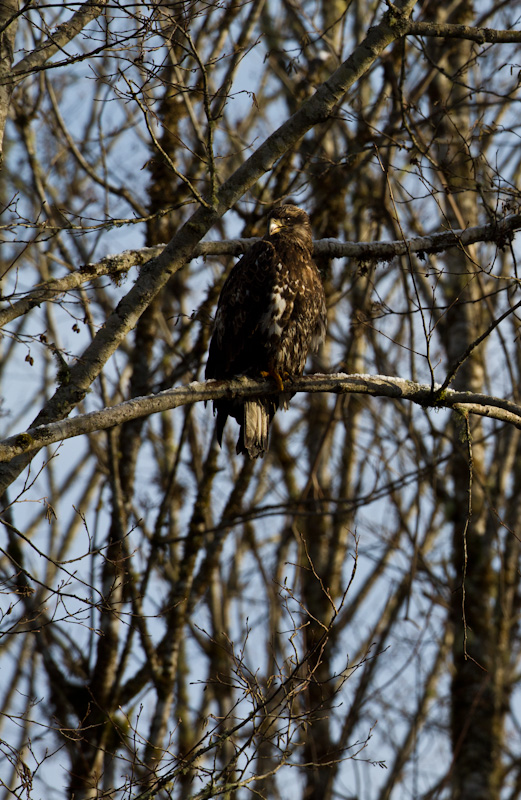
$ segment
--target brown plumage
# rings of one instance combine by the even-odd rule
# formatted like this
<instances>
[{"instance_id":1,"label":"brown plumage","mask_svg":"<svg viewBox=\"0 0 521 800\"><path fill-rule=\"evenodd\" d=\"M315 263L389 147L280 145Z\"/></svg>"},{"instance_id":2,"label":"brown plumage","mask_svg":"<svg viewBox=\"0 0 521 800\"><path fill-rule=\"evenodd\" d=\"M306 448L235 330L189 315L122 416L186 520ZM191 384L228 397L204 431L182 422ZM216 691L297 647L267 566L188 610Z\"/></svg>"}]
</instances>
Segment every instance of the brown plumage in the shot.
<instances>
[{"instance_id":1,"label":"brown plumage","mask_svg":"<svg viewBox=\"0 0 521 800\"><path fill-rule=\"evenodd\" d=\"M217 414L217 436L220 444L227 416L233 416L241 426L236 453L244 453L253 458L264 455L268 448L269 425L279 404L287 407L289 393L282 392L284 379L302 375L309 351L316 351L326 335L326 308L323 288L318 270L312 259L312 238L308 215L295 205L282 205L272 210L268 218L268 234L252 246L232 269L220 294L206 368L206 378L225 379L240 375L258 378L262 375L271 375L281 389L279 397L242 400L221 399L214 402L214 410Z\"/></svg>"}]
</instances>

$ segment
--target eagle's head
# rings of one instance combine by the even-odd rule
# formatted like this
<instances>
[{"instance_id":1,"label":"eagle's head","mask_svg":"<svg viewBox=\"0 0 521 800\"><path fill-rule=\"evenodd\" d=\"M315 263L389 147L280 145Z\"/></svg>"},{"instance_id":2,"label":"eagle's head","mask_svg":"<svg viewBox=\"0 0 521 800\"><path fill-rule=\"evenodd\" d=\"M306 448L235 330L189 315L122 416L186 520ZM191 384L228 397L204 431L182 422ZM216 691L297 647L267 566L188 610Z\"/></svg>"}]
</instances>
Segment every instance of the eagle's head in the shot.
<instances>
[{"instance_id":1,"label":"eagle's head","mask_svg":"<svg viewBox=\"0 0 521 800\"><path fill-rule=\"evenodd\" d=\"M268 235L281 234L288 234L296 238L309 248L312 246L312 234L308 215L304 210L294 205L288 204L274 207L268 216Z\"/></svg>"}]
</instances>

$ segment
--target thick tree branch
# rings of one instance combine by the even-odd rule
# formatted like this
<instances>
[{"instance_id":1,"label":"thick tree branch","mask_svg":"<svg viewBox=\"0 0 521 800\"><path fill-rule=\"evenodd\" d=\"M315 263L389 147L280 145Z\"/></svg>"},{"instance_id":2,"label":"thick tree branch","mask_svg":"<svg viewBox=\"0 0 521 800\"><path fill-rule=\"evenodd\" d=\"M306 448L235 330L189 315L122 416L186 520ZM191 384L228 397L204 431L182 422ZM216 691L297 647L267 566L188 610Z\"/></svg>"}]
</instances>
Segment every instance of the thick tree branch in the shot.
<instances>
[{"instance_id":1,"label":"thick tree branch","mask_svg":"<svg viewBox=\"0 0 521 800\"><path fill-rule=\"evenodd\" d=\"M521 228L521 214L512 214L495 222L462 230L449 231L403 240L375 242L342 242L330 239L314 241L314 252L316 256L335 258L349 258L361 261L390 261L396 256L412 253L423 255L441 252L451 247L465 247L476 242L495 242L500 248L513 238L514 233ZM51 280L39 286L19 299L5 298L9 306L0 312L0 328L47 300L52 300L58 295L75 289L86 282L102 276L119 276L135 266L141 266L159 255L167 245L158 245L107 256L94 264L89 264L61 278ZM192 258L225 255L241 256L258 238L202 242L193 249Z\"/></svg>"},{"instance_id":2,"label":"thick tree branch","mask_svg":"<svg viewBox=\"0 0 521 800\"><path fill-rule=\"evenodd\" d=\"M493 29L472 27L464 25L446 23L416 22L411 20L408 24L407 35L412 35L445 38L450 38L465 39L477 42L482 44L489 43L493 44L502 43L517 43L521 42L521 31L509 30L497 30Z\"/></svg>"},{"instance_id":3,"label":"thick tree branch","mask_svg":"<svg viewBox=\"0 0 521 800\"><path fill-rule=\"evenodd\" d=\"M9 111L10 100L12 89L9 80L11 73L14 56L14 46L17 29L19 10L18 0L4 0L0 5L0 167L3 153L3 139L5 127ZM2 80L7 77L4 86Z\"/></svg>"},{"instance_id":4,"label":"thick tree branch","mask_svg":"<svg viewBox=\"0 0 521 800\"><path fill-rule=\"evenodd\" d=\"M132 399L111 407L72 418L34 427L6 439L0 442L0 462L6 462L15 457L70 438L110 428L141 417L198 402L233 396L248 397L273 395L279 391L272 381L258 381L246 378L237 378L229 381L217 381L197 382L144 397ZM493 418L521 429L521 406L507 400L477 393L452 390L448 389L440 393L429 386L390 376L348 375L342 373L333 375L316 374L295 379L290 386L293 392L330 392L338 394L360 394L406 400L427 408L451 408L465 414L470 413Z\"/></svg>"}]
</instances>

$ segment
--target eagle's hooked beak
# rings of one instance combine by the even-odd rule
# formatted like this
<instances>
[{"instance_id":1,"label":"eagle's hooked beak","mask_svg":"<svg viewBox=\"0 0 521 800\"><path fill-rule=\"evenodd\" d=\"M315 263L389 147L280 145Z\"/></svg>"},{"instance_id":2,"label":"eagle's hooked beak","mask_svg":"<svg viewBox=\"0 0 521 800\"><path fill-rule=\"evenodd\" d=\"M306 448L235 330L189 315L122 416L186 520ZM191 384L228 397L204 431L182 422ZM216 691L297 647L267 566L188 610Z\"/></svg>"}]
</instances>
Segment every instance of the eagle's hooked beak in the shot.
<instances>
[{"instance_id":1,"label":"eagle's hooked beak","mask_svg":"<svg viewBox=\"0 0 521 800\"><path fill-rule=\"evenodd\" d=\"M279 219L275 218L270 218L268 228L269 235L276 233L284 227L284 223Z\"/></svg>"}]
</instances>

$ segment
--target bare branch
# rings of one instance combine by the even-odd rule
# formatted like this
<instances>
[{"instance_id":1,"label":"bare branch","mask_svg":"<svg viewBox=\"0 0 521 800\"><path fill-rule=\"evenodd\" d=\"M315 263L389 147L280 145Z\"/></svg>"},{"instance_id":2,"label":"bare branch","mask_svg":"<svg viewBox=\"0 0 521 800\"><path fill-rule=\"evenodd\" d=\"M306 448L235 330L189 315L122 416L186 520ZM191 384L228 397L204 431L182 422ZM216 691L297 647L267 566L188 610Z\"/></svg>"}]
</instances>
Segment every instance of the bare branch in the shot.
<instances>
[{"instance_id":1,"label":"bare branch","mask_svg":"<svg viewBox=\"0 0 521 800\"><path fill-rule=\"evenodd\" d=\"M79 34L87 25L101 14L107 4L107 0L89 0L66 22L59 26L54 33L14 66L11 75L2 79L0 83L6 83L13 84L24 78L28 74L40 68L54 55L61 50Z\"/></svg>"},{"instance_id":2,"label":"bare branch","mask_svg":"<svg viewBox=\"0 0 521 800\"><path fill-rule=\"evenodd\" d=\"M9 296L1 299L10 305L0 312L0 328L32 309L40 305L45 301L54 299L59 295L76 289L87 282L103 276L115 276L119 278L131 268L145 264L152 258L157 257L165 246L161 246L125 251L116 255L108 255L95 264L89 264L61 278L49 280L34 289L19 299Z\"/></svg>"},{"instance_id":3,"label":"bare branch","mask_svg":"<svg viewBox=\"0 0 521 800\"><path fill-rule=\"evenodd\" d=\"M194 382L186 386L170 389L157 394L129 400L114 406L68 419L34 427L14 435L0 442L0 461L4 462L24 453L28 453L48 445L84 434L107 429L141 417L201 401L207 401L231 396L238 397L269 396L279 393L277 387L270 381L259 381L242 377L227 381ZM440 395L429 386L390 376L353 375L349 376L341 373L334 375L311 375L296 379L291 384L292 392L316 393L321 392L330 392L338 394L362 394L372 396L408 400L426 408L456 408L505 422L521 429L521 406L507 400L473 392L458 391L447 389Z\"/></svg>"},{"instance_id":4,"label":"bare branch","mask_svg":"<svg viewBox=\"0 0 521 800\"><path fill-rule=\"evenodd\" d=\"M521 214L512 214L495 222L462 230L456 230L433 234L428 236L385 242L342 242L330 239L315 240L314 245L314 256L333 258L348 258L370 262L390 261L397 256L415 252L420 255L439 253L451 247L464 247L479 242L495 242L500 249L513 238L513 234L521 228ZM3 298L4 302L9 302L9 307L0 312L0 328L47 300L51 300L59 294L74 290L84 283L106 275L122 275L134 266L142 266L162 253L167 245L158 245L106 256L97 263L88 265L59 279L53 279L41 285L18 300ZM210 256L230 255L241 256L258 238L242 239L201 242L193 249L191 259Z\"/></svg>"},{"instance_id":5,"label":"bare branch","mask_svg":"<svg viewBox=\"0 0 521 800\"><path fill-rule=\"evenodd\" d=\"M447 38L465 39L477 42L481 44L489 43L493 44L502 43L517 43L521 42L521 31L511 30L500 30L485 28L479 28L456 24L409 21L407 28L407 35L412 35L432 37Z\"/></svg>"}]
</instances>

